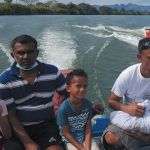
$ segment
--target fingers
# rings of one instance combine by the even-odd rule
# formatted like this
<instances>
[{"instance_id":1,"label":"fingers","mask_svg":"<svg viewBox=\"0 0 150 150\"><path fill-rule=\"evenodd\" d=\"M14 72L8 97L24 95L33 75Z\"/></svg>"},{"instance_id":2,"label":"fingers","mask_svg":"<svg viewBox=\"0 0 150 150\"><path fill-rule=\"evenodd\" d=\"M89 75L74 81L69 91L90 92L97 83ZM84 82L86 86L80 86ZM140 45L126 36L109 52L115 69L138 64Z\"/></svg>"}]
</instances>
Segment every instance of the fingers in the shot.
<instances>
[{"instance_id":1,"label":"fingers","mask_svg":"<svg viewBox=\"0 0 150 150\"><path fill-rule=\"evenodd\" d=\"M144 109L137 109L137 113L143 116L144 112Z\"/></svg>"},{"instance_id":2,"label":"fingers","mask_svg":"<svg viewBox=\"0 0 150 150\"><path fill-rule=\"evenodd\" d=\"M140 112L136 112L135 116L140 117L144 116L142 115L144 114Z\"/></svg>"},{"instance_id":3,"label":"fingers","mask_svg":"<svg viewBox=\"0 0 150 150\"><path fill-rule=\"evenodd\" d=\"M140 105L137 105L137 108L140 109L144 110L144 107Z\"/></svg>"},{"instance_id":4,"label":"fingers","mask_svg":"<svg viewBox=\"0 0 150 150\"><path fill-rule=\"evenodd\" d=\"M138 117L142 117L144 114L144 107L142 106L137 105L136 114Z\"/></svg>"},{"instance_id":5,"label":"fingers","mask_svg":"<svg viewBox=\"0 0 150 150\"><path fill-rule=\"evenodd\" d=\"M130 114L133 115L133 116L142 117L144 115L144 107L139 105L137 103L134 102L129 104L129 107L128 108L130 109ZM130 108L129 107L130 107Z\"/></svg>"}]
</instances>

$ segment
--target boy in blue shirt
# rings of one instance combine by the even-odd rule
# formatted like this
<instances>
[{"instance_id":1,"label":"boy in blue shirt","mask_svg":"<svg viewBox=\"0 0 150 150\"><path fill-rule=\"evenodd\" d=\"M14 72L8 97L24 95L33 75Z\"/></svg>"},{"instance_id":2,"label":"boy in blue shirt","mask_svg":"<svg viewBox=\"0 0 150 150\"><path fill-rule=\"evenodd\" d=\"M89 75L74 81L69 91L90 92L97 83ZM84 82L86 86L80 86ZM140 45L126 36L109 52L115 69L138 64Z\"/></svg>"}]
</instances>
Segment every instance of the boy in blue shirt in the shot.
<instances>
[{"instance_id":1,"label":"boy in blue shirt","mask_svg":"<svg viewBox=\"0 0 150 150\"><path fill-rule=\"evenodd\" d=\"M77 69L72 71L67 75L66 80L67 87L66 88L69 95L69 97L63 102L58 111L57 117L57 121L60 128L61 134L62 132L63 137L67 143L66 145L67 149L68 150L99 150L98 145L97 147L96 143L92 142L91 129L91 124L92 108L92 104L85 98L88 81L88 79L87 75L84 71L80 69Z\"/></svg>"}]
</instances>

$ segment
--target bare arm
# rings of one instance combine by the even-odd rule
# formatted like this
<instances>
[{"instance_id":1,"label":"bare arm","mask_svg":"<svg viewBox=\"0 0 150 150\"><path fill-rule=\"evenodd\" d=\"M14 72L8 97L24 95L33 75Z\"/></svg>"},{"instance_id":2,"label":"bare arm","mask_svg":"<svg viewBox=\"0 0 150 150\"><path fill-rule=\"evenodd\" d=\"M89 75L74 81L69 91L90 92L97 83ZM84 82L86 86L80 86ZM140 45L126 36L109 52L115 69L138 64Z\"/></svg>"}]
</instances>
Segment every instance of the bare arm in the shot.
<instances>
[{"instance_id":1,"label":"bare arm","mask_svg":"<svg viewBox=\"0 0 150 150\"><path fill-rule=\"evenodd\" d=\"M8 116L7 115L5 116L0 116L0 126L3 136L7 139L11 137L11 130L8 120Z\"/></svg>"},{"instance_id":2,"label":"bare arm","mask_svg":"<svg viewBox=\"0 0 150 150\"><path fill-rule=\"evenodd\" d=\"M89 120L86 126L85 135L84 146L86 149L87 150L91 150L92 134L91 136L91 125L90 120Z\"/></svg>"},{"instance_id":3,"label":"bare arm","mask_svg":"<svg viewBox=\"0 0 150 150\"><path fill-rule=\"evenodd\" d=\"M79 150L84 150L84 149L83 145L79 143L79 142L75 140L75 138L71 135L69 130L68 127L64 127L63 130L63 134L67 140Z\"/></svg>"},{"instance_id":4,"label":"bare arm","mask_svg":"<svg viewBox=\"0 0 150 150\"><path fill-rule=\"evenodd\" d=\"M7 109L5 104L1 101L0 110L0 131L1 131L3 136L7 139L11 137L11 130L10 125L8 121L8 114Z\"/></svg>"},{"instance_id":5,"label":"bare arm","mask_svg":"<svg viewBox=\"0 0 150 150\"><path fill-rule=\"evenodd\" d=\"M12 126L13 130L18 137L21 141L23 144L25 148L25 150L37 150L38 148L37 144L35 143L34 142L29 136L26 132L25 130L18 119L17 120L16 113L14 111L10 111L8 114L10 122Z\"/></svg>"},{"instance_id":6,"label":"bare arm","mask_svg":"<svg viewBox=\"0 0 150 150\"><path fill-rule=\"evenodd\" d=\"M110 107L116 110L119 110L127 113L133 116L137 116L139 117L143 116L144 112L144 107L137 105L137 103L131 103L125 104L121 103L121 99L123 98L119 97L112 92L109 98L108 99L108 103Z\"/></svg>"}]
</instances>

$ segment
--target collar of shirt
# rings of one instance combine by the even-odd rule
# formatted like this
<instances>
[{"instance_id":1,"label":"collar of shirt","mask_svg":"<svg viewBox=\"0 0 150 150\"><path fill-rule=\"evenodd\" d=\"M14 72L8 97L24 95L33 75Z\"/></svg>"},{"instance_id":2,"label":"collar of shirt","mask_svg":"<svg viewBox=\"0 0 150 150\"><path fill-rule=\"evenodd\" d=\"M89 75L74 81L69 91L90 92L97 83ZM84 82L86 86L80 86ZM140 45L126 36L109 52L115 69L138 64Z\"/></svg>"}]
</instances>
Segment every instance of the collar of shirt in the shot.
<instances>
[{"instance_id":1,"label":"collar of shirt","mask_svg":"<svg viewBox=\"0 0 150 150\"><path fill-rule=\"evenodd\" d=\"M11 66L11 73L12 75L18 77L16 78L21 78L20 73L20 69L16 66L17 64L15 61ZM38 76L42 74L43 72L44 74L44 64L37 60L38 66Z\"/></svg>"}]
</instances>

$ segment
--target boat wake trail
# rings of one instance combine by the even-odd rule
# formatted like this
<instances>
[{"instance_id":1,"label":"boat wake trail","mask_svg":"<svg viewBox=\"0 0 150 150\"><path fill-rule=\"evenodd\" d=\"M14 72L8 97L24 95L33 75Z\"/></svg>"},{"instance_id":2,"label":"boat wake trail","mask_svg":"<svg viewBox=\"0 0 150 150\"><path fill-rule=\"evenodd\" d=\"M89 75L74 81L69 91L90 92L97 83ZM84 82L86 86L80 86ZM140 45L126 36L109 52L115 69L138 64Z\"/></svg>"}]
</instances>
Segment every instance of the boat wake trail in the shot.
<instances>
[{"instance_id":1,"label":"boat wake trail","mask_svg":"<svg viewBox=\"0 0 150 150\"><path fill-rule=\"evenodd\" d=\"M97 69L97 67L99 64L98 63L101 55L107 47L111 44L111 40L106 40L102 47L101 48L98 52L96 56L96 58L94 64L94 76L95 74L94 79L95 83L94 88L96 92L96 94L98 97L99 99L100 97L101 102L103 105L107 114L108 110L106 106L106 104L101 91L99 83L99 78L100 78L98 74L98 70L100 69Z\"/></svg>"},{"instance_id":2,"label":"boat wake trail","mask_svg":"<svg viewBox=\"0 0 150 150\"><path fill-rule=\"evenodd\" d=\"M56 31L48 29L47 29L39 35L39 41L40 45L41 53L40 59L45 62L48 63L54 64L55 65L61 69L68 68L72 66L72 64L76 57L75 50L76 52L76 44L73 40L71 36L68 32L62 31Z\"/></svg>"},{"instance_id":3,"label":"boat wake trail","mask_svg":"<svg viewBox=\"0 0 150 150\"><path fill-rule=\"evenodd\" d=\"M88 34L98 37L102 38L106 38L113 37L121 41L129 44L135 46L137 46L139 39L141 39L143 36L144 31L145 27L141 28L133 29L125 28L117 26L106 26L99 24L101 25L99 25L95 27L85 26L73 25L73 27L82 29L86 34Z\"/></svg>"},{"instance_id":4,"label":"boat wake trail","mask_svg":"<svg viewBox=\"0 0 150 150\"><path fill-rule=\"evenodd\" d=\"M13 61L13 59L10 54L8 49L7 49L3 46L4 45L0 43L0 51L3 51L8 58L8 60L11 64Z\"/></svg>"}]
</instances>

